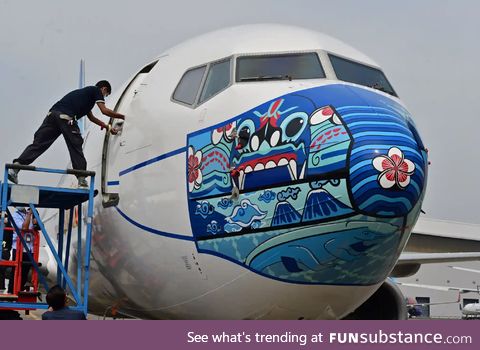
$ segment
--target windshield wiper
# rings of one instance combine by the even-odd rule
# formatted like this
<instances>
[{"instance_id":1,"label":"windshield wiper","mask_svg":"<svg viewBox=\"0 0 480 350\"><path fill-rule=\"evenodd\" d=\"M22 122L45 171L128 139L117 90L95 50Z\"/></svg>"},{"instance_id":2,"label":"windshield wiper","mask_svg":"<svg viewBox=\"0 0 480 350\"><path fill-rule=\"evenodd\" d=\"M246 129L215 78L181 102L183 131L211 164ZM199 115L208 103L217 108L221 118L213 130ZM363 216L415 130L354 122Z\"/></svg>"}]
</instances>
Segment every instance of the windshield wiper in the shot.
<instances>
[{"instance_id":1,"label":"windshield wiper","mask_svg":"<svg viewBox=\"0 0 480 350\"><path fill-rule=\"evenodd\" d=\"M290 80L292 79L291 76L287 75L264 75L260 76L244 77L243 77L239 80L242 81L257 81L276 80L286 80L286 79Z\"/></svg>"},{"instance_id":2,"label":"windshield wiper","mask_svg":"<svg viewBox=\"0 0 480 350\"><path fill-rule=\"evenodd\" d=\"M370 86L370 87L374 89L381 90L379 91L387 92L383 85L381 83L377 82Z\"/></svg>"}]
</instances>

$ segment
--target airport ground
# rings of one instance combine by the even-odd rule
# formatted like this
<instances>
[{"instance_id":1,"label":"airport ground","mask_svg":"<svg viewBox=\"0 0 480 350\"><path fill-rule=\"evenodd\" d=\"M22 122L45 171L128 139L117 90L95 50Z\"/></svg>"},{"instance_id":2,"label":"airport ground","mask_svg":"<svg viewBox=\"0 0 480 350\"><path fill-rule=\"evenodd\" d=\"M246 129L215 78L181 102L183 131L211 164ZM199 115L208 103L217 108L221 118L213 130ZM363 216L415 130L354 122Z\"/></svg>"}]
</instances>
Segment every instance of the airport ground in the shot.
<instances>
[{"instance_id":1,"label":"airport ground","mask_svg":"<svg viewBox=\"0 0 480 350\"><path fill-rule=\"evenodd\" d=\"M29 310L28 314L24 311L20 311L15 314L10 314L8 319L12 319L33 320L42 320L42 314L46 311L42 310ZM458 320L462 318L456 316L454 317L430 317L432 318L424 317L417 317L408 319L414 321L417 320L427 320L425 319L434 320ZM87 320L114 320L114 319L110 317L106 317L90 314L87 315ZM0 310L0 320L5 318L2 318L2 313ZM115 320L124 320L121 318L116 318ZM479 321L479 318L475 319ZM469 320L475 320L474 318Z\"/></svg>"},{"instance_id":2,"label":"airport ground","mask_svg":"<svg viewBox=\"0 0 480 350\"><path fill-rule=\"evenodd\" d=\"M30 310L27 314L24 310L18 311L0 311L0 320L42 320L42 314L46 311L39 309L37 310ZM87 320L101 320L105 319L112 320L112 318L103 318L105 317L89 314L87 316Z\"/></svg>"},{"instance_id":3,"label":"airport ground","mask_svg":"<svg viewBox=\"0 0 480 350\"><path fill-rule=\"evenodd\" d=\"M46 311L38 309L39 310L29 310L28 314L24 311L12 311L4 312L0 311L0 320L25 320L34 321L42 319L42 314ZM114 320L114 319L110 317L106 317L90 314L87 315L87 320ZM123 320L123 318L116 318L115 320Z\"/></svg>"}]
</instances>

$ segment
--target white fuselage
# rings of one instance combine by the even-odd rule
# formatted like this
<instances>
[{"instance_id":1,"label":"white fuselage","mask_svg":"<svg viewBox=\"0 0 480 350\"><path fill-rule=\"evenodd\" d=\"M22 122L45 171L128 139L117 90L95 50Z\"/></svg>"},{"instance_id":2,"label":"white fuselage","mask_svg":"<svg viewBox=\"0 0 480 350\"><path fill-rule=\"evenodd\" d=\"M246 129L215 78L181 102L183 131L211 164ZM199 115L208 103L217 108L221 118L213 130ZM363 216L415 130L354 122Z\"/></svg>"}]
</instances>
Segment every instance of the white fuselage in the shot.
<instances>
[{"instance_id":1,"label":"white fuselage","mask_svg":"<svg viewBox=\"0 0 480 350\"><path fill-rule=\"evenodd\" d=\"M265 278L228 261L211 255L199 254L194 242L165 237L142 229L130 223L113 207L103 208L101 199L98 195L95 205L93 257L102 276L92 277L90 300L91 305L101 304L95 312L103 314L105 308L124 298L121 309L128 314L140 317L193 319L198 318L229 319L260 318L310 319L323 318L333 319L342 317L364 301L379 285L361 286L298 285ZM325 81L305 82L294 82L283 81L257 85L257 87L236 85L224 92L220 98L212 100L196 113L168 101L158 104L158 109L151 111L138 111L134 102L125 112L127 116L122 135L118 136L117 142L125 142L125 153L118 157L117 169L122 170L185 146L185 135L203 126L220 122L224 106L229 106L229 113L233 116L261 102L295 90L329 83ZM191 237L185 186L185 152L138 169L120 177L118 188L120 200L118 207L133 220L153 230ZM91 125L85 150L90 168L98 173L96 186L100 191L101 151L105 135ZM137 98L150 98L141 95Z\"/></svg>"},{"instance_id":2,"label":"white fuselage","mask_svg":"<svg viewBox=\"0 0 480 350\"><path fill-rule=\"evenodd\" d=\"M95 202L89 307L93 312L101 314L110 306L116 306L121 313L142 318L224 319L338 319L353 311L377 290L393 267L419 214L426 182L426 155L409 114L393 91L389 94L374 88L340 81L333 70L328 53L348 58L372 67L378 67L364 55L336 40L304 29L270 25L220 31L191 41L172 49L145 67L111 97L107 104L126 116L120 134L108 137L91 124L87 129L84 149L89 169L97 173L95 185L99 192ZM320 78L244 81L235 78L237 57L259 54L284 53L314 55L325 75ZM189 105L173 101L174 91L185 73L200 65L210 68L222 60L230 62L229 84L208 99ZM239 187L240 197L230 195ZM242 137L249 142L240 145ZM206 72L201 83L208 80Z\"/></svg>"}]
</instances>

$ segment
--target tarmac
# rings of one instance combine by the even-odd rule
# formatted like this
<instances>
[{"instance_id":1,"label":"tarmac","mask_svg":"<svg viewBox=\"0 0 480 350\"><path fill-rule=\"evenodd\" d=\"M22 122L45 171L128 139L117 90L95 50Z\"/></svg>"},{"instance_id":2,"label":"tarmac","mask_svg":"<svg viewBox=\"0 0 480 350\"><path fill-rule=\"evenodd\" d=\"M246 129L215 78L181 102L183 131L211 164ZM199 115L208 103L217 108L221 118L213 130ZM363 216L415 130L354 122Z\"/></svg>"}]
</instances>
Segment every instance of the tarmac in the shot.
<instances>
[{"instance_id":1,"label":"tarmac","mask_svg":"<svg viewBox=\"0 0 480 350\"><path fill-rule=\"evenodd\" d=\"M15 319L19 319L32 321L37 320L41 320L41 317L45 310L30 310L27 315L24 310L16 312L17 311L12 311L9 313L17 313L17 316L12 315L14 317L6 318L10 320ZM432 318L424 317L417 317L415 318L411 318L407 319L412 321L419 320L462 320L458 317L436 317ZM109 317L105 318L101 316L90 314L87 315L87 320L114 320L114 319ZM0 311L0 320L5 319L2 316L2 311ZM124 320L121 318L116 318L115 320Z\"/></svg>"},{"instance_id":2,"label":"tarmac","mask_svg":"<svg viewBox=\"0 0 480 350\"><path fill-rule=\"evenodd\" d=\"M28 315L24 310L18 311L9 310L7 311L0 311L0 320L22 320L35 321L42 320L42 314L46 311L42 309L37 310L29 310ZM87 314L87 320L123 320L122 318L118 318L114 319L109 317L103 318L105 317L91 314Z\"/></svg>"}]
</instances>

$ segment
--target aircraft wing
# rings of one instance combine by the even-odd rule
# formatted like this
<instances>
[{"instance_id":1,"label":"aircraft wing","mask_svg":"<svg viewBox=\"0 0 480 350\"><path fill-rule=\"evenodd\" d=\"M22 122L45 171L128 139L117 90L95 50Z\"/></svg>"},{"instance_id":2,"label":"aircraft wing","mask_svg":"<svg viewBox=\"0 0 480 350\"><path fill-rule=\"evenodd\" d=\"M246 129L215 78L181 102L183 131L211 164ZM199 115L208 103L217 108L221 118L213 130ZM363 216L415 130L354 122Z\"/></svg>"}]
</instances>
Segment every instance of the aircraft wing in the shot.
<instances>
[{"instance_id":1,"label":"aircraft wing","mask_svg":"<svg viewBox=\"0 0 480 350\"><path fill-rule=\"evenodd\" d=\"M412 287L422 288L435 290L442 291L458 291L459 293L463 293L474 292L479 293L480 291L479 289L470 288L466 288L450 286L445 286L427 285L423 284L407 283L395 281L396 284L401 286Z\"/></svg>"},{"instance_id":2,"label":"aircraft wing","mask_svg":"<svg viewBox=\"0 0 480 350\"><path fill-rule=\"evenodd\" d=\"M407 298L409 299L413 299L413 302L409 300L407 300L407 306L418 306L422 307L427 306L444 305L449 304L459 304L461 300L461 292L459 291L458 295L457 300L453 301L440 302L426 303L418 303L415 298Z\"/></svg>"},{"instance_id":3,"label":"aircraft wing","mask_svg":"<svg viewBox=\"0 0 480 350\"><path fill-rule=\"evenodd\" d=\"M480 225L474 224L449 221L420 217L412 231L412 233L406 248L407 251L434 252L453 252L480 251Z\"/></svg>"},{"instance_id":4,"label":"aircraft wing","mask_svg":"<svg viewBox=\"0 0 480 350\"><path fill-rule=\"evenodd\" d=\"M446 305L451 304L458 304L461 302L457 300L455 301L442 302L430 303L419 303L407 304L407 306L418 306L422 307L427 306Z\"/></svg>"},{"instance_id":5,"label":"aircraft wing","mask_svg":"<svg viewBox=\"0 0 480 350\"><path fill-rule=\"evenodd\" d=\"M416 273L422 264L429 263L440 263L470 261L480 260L480 225L425 218L420 218L414 228L407 244L390 276L393 277L407 277Z\"/></svg>"},{"instance_id":6,"label":"aircraft wing","mask_svg":"<svg viewBox=\"0 0 480 350\"><path fill-rule=\"evenodd\" d=\"M471 272L476 273L480 273L480 270L473 269L461 267L453 266L449 266L450 268L463 271Z\"/></svg>"},{"instance_id":7,"label":"aircraft wing","mask_svg":"<svg viewBox=\"0 0 480 350\"><path fill-rule=\"evenodd\" d=\"M446 253L428 253L406 252L402 252L397 263L397 267L399 265L418 264L435 263L456 262L480 260L480 251L478 252L468 252Z\"/></svg>"},{"instance_id":8,"label":"aircraft wing","mask_svg":"<svg viewBox=\"0 0 480 350\"><path fill-rule=\"evenodd\" d=\"M476 240L480 241L480 224L474 224L451 221L421 217L420 216L413 230L412 234L421 235L437 236L446 238L461 239Z\"/></svg>"}]
</instances>

